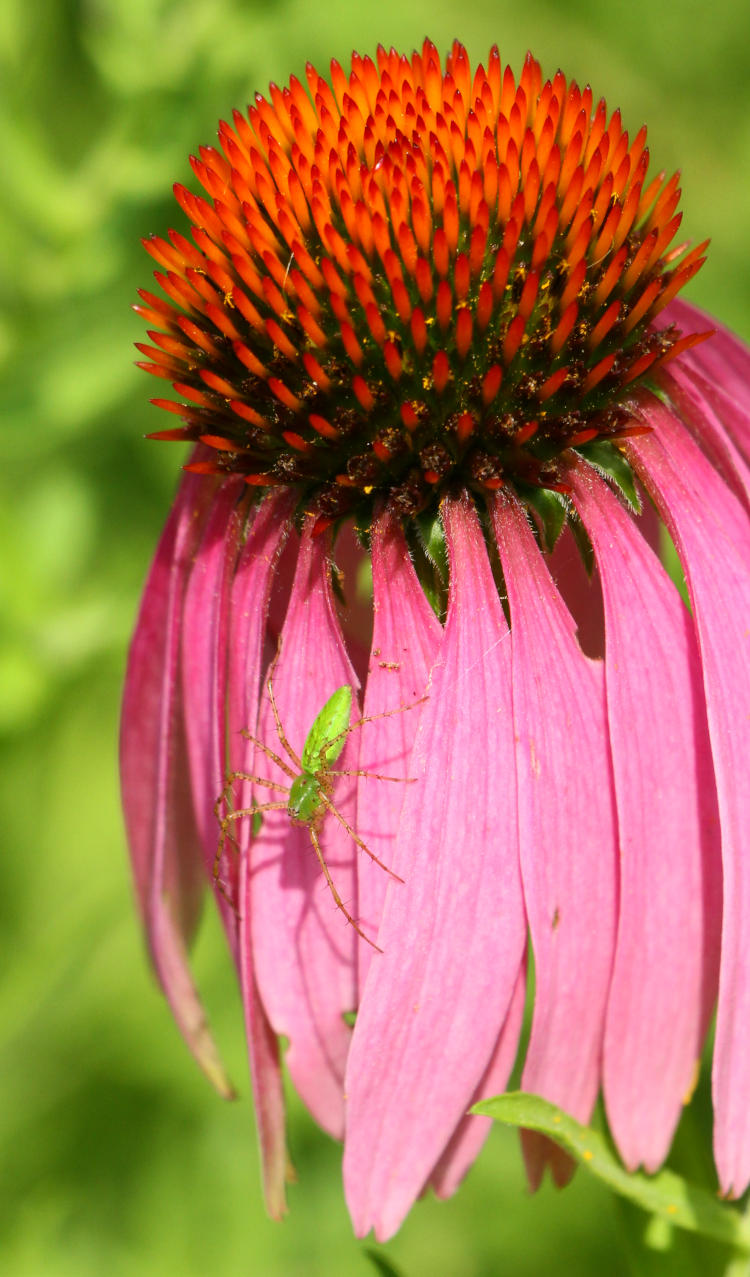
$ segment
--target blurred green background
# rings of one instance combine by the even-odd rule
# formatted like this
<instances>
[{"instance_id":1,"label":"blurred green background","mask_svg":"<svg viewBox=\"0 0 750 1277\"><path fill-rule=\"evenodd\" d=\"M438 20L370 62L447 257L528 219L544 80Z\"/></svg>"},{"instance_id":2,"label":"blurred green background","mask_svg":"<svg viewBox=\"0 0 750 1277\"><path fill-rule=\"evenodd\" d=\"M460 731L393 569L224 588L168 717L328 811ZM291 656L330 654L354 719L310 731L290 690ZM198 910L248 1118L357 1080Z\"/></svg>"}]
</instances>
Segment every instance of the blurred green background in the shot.
<instances>
[{"instance_id":1,"label":"blurred green background","mask_svg":"<svg viewBox=\"0 0 750 1277\"><path fill-rule=\"evenodd\" d=\"M184 223L170 193L173 180L193 182L187 154L214 139L217 121L273 79L282 83L309 58L322 70L332 54L345 64L352 48L371 53L379 41L409 50L429 33L443 52L457 35L478 61L493 41L516 67L530 47L550 75L558 66L620 107L632 133L646 120L656 166L683 169L685 230L692 238L714 237L710 258L688 295L750 338L750 97L747 78L750 20L747 0L608 3L591 0L380 0L369 6L331 0L4 0L0 10L0 422L0 805L4 870L0 882L0 1270L9 1277L157 1274L335 1275L374 1272L349 1227L340 1192L340 1152L293 1104L291 1140L299 1177L286 1223L272 1226L262 1209L238 998L213 918L206 920L195 958L215 1030L243 1095L235 1105L223 1105L197 1075L148 972L133 913L115 777L118 703L125 653L142 581L176 481L177 452L141 438L165 423L146 400L159 390L131 365L142 326L128 307L152 270L138 237ZM534 1200L526 1193L515 1135L498 1129L458 1197L448 1204L422 1202L384 1253L408 1276L555 1273L564 1254L568 1271L583 1274L664 1271L665 1255L626 1246L623 1217L598 1185L580 1175L563 1195L545 1187ZM691 1248L677 1271L706 1271Z\"/></svg>"}]
</instances>

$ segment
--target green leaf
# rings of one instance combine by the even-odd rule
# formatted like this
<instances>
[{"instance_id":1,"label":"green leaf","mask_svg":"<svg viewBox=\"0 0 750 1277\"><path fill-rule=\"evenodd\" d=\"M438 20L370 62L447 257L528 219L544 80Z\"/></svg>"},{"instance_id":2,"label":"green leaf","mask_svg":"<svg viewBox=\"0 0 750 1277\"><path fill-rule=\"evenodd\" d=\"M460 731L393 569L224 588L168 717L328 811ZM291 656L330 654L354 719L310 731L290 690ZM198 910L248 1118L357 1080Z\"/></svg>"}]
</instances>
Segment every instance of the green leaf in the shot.
<instances>
[{"instance_id":1,"label":"green leaf","mask_svg":"<svg viewBox=\"0 0 750 1277\"><path fill-rule=\"evenodd\" d=\"M600 1132L583 1126L556 1106L537 1096L520 1092L511 1092L477 1104L471 1112L491 1117L506 1124L537 1131L545 1134L612 1189L646 1211L658 1216L673 1225L728 1244L736 1250L750 1254L750 1227L738 1212L706 1191L686 1181L671 1171L665 1169L653 1176L640 1172L630 1174L624 1169Z\"/></svg>"},{"instance_id":2,"label":"green leaf","mask_svg":"<svg viewBox=\"0 0 750 1277\"><path fill-rule=\"evenodd\" d=\"M611 443L605 440L596 440L575 449L577 453L607 478L611 479L621 491L631 509L636 513L641 513L641 503L632 469L622 452Z\"/></svg>"}]
</instances>

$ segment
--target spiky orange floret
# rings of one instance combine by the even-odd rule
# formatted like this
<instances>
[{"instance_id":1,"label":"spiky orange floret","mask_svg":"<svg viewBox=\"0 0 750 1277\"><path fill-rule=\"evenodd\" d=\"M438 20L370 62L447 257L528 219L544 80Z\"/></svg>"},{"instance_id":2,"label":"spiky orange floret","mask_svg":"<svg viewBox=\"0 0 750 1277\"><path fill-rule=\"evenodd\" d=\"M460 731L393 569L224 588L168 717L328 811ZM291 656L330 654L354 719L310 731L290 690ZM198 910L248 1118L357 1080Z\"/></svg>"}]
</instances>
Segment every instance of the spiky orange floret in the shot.
<instances>
[{"instance_id":1,"label":"spiky orange floret","mask_svg":"<svg viewBox=\"0 0 750 1277\"><path fill-rule=\"evenodd\" d=\"M242 472L253 486L293 484L330 517L383 494L407 517L456 480L493 491L508 478L556 487L555 458L569 446L626 433L625 388L683 346L676 331L650 329L651 321L702 264L705 246L669 248L680 225L678 177L648 179L645 128L631 142L619 118L561 74L544 83L539 64L528 55L518 82L495 48L472 75L466 51L456 42L443 67L429 41L410 59L379 48L376 61L354 54L349 75L332 61L329 83L308 65L306 90L296 78L219 126L220 150L203 147L191 163L208 199L177 185L174 193L191 223L192 243L176 231L147 241L167 303L146 291L137 309L153 327L142 367L171 381L187 404L154 401L184 418L184 430L159 432L161 437L199 440L216 451L215 470Z\"/></svg>"}]
</instances>

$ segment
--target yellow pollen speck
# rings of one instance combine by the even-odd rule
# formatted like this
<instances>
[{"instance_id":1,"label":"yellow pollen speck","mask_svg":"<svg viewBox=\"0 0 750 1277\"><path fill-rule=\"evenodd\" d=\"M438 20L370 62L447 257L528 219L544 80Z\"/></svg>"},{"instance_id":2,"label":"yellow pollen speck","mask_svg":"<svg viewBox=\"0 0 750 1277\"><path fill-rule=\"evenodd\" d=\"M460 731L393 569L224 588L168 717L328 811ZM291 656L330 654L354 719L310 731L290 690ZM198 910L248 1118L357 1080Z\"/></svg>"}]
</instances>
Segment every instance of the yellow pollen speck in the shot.
<instances>
[{"instance_id":1,"label":"yellow pollen speck","mask_svg":"<svg viewBox=\"0 0 750 1277\"><path fill-rule=\"evenodd\" d=\"M374 490L374 485L366 485L363 490L366 495L370 495Z\"/></svg>"},{"instance_id":2,"label":"yellow pollen speck","mask_svg":"<svg viewBox=\"0 0 750 1277\"><path fill-rule=\"evenodd\" d=\"M667 1207L667 1213L673 1215L677 1213L677 1206L671 1202Z\"/></svg>"},{"instance_id":3,"label":"yellow pollen speck","mask_svg":"<svg viewBox=\"0 0 750 1277\"><path fill-rule=\"evenodd\" d=\"M594 1156L592 1151L587 1149L582 1152L583 1160L588 1162L592 1161Z\"/></svg>"}]
</instances>

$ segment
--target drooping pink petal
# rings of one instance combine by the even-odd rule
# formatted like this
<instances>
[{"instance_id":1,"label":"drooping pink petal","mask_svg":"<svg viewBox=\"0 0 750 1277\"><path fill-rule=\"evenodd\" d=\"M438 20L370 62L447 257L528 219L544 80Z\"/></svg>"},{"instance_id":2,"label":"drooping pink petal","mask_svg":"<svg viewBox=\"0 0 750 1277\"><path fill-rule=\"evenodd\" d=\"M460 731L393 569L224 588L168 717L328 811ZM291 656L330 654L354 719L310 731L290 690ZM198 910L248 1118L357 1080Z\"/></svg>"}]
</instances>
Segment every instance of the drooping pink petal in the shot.
<instances>
[{"instance_id":1,"label":"drooping pink petal","mask_svg":"<svg viewBox=\"0 0 750 1277\"><path fill-rule=\"evenodd\" d=\"M445 1199L454 1194L479 1154L493 1126L493 1120L484 1116L467 1115L462 1118L430 1177L430 1183L439 1198ZM471 1100L471 1105L503 1093L514 1065L523 1019L526 990L526 967L524 962L520 969L508 1012L486 1072Z\"/></svg>"},{"instance_id":2,"label":"drooping pink petal","mask_svg":"<svg viewBox=\"0 0 750 1277\"><path fill-rule=\"evenodd\" d=\"M592 470L581 465L568 473L574 500L594 547L602 579L605 606L607 703L617 799L620 846L620 915L604 1050L604 1094L610 1126L627 1167L655 1170L666 1156L685 1098L692 1088L706 1026L714 1003L718 937L713 886L718 859L718 819L697 649L691 619L669 577L609 488Z\"/></svg>"},{"instance_id":3,"label":"drooping pink petal","mask_svg":"<svg viewBox=\"0 0 750 1277\"><path fill-rule=\"evenodd\" d=\"M576 624L579 644L589 657L602 657L604 650L604 636L603 613L599 576L596 567L589 576L582 560L581 553L567 523L547 560L549 570Z\"/></svg>"},{"instance_id":4,"label":"drooping pink petal","mask_svg":"<svg viewBox=\"0 0 750 1277\"><path fill-rule=\"evenodd\" d=\"M389 883L378 941L384 952L374 957L357 1018L347 1072L348 1110L343 1182L357 1235L374 1228L381 1241L396 1230L437 1163L485 1073L512 1000L526 941L518 858L508 631L473 504L466 498L445 501L442 510L450 558L450 597L443 643L428 689L408 770L418 781L406 788L394 867L405 881Z\"/></svg>"},{"instance_id":5,"label":"drooping pink petal","mask_svg":"<svg viewBox=\"0 0 750 1277\"><path fill-rule=\"evenodd\" d=\"M247 757L242 729L257 722L264 639L272 580L290 524L294 501L292 493L284 490L270 494L257 511L238 562L232 586L229 649L229 691L227 705L229 766L234 771L254 764L254 751ZM241 909L238 919L238 964L255 1111L258 1132L266 1206L272 1218L280 1218L286 1210L285 1185L287 1166L284 1100L278 1043L259 996L254 968L251 918L249 909ZM249 859L246 854L239 857L239 869L230 863L232 852L228 850L221 866L221 879L235 901L247 900ZM240 802L252 802L250 786L239 790Z\"/></svg>"},{"instance_id":6,"label":"drooping pink petal","mask_svg":"<svg viewBox=\"0 0 750 1277\"><path fill-rule=\"evenodd\" d=\"M671 372L681 364L699 370L708 380L721 387L730 398L747 407L750 382L750 347L716 319L693 305L677 298L659 314L657 326L662 327L673 323L685 334L709 332L713 335L686 351L676 361L667 363L666 368Z\"/></svg>"},{"instance_id":7,"label":"drooping pink petal","mask_svg":"<svg viewBox=\"0 0 750 1277\"><path fill-rule=\"evenodd\" d=\"M696 369L676 364L662 380L662 387L667 393L675 413L689 428L702 450L709 458L738 497L747 504L750 499L750 406L744 409Z\"/></svg>"},{"instance_id":8,"label":"drooping pink petal","mask_svg":"<svg viewBox=\"0 0 750 1277\"><path fill-rule=\"evenodd\" d=\"M229 604L232 575L238 549L242 518L237 506L239 496L247 490L242 479L229 480L217 491L199 544L185 594L182 616L181 665L183 706L193 798L209 882L213 882L213 868L218 837L218 827L214 808L226 774L225 742L226 738L225 704L227 677L227 647ZM217 890L216 898L232 951L236 958L237 918L224 895Z\"/></svg>"},{"instance_id":9,"label":"drooping pink petal","mask_svg":"<svg viewBox=\"0 0 750 1277\"><path fill-rule=\"evenodd\" d=\"M269 494L254 513L233 577L230 604L228 652L228 679L224 719L227 733L227 757L222 789L227 773L252 770L254 764L255 747L244 735L253 731L258 719L262 678L265 666L268 622L272 589L292 527L290 517L294 508L294 496L290 490L282 488ZM219 879L224 894L237 906L237 861L232 845L228 844L221 859ZM237 781L234 792L237 805L248 806L252 801L252 787ZM214 853L218 842L218 825L214 816Z\"/></svg>"},{"instance_id":10,"label":"drooping pink petal","mask_svg":"<svg viewBox=\"0 0 750 1277\"><path fill-rule=\"evenodd\" d=\"M197 921L205 879L202 849L192 801L184 728L179 669L182 609L188 573L214 487L189 475L182 481L148 577L128 660L122 715L120 761L124 811L138 900L155 971L186 1043L209 1080L225 1098L234 1094L207 1024L206 1017L190 973L186 950Z\"/></svg>"},{"instance_id":11,"label":"drooping pink petal","mask_svg":"<svg viewBox=\"0 0 750 1277\"><path fill-rule=\"evenodd\" d=\"M357 800L357 833L384 864L392 867L396 834L409 771L408 761L423 706L416 704L425 693L428 677L442 639L442 629L419 584L399 524L386 512L375 521L371 532L374 600L374 627L363 713L368 716L390 715L362 725L360 737L359 767L388 776L403 777L406 784L360 777ZM377 935L389 875L361 853L358 862L359 918L368 935ZM358 947L360 989L363 985L375 950L363 942Z\"/></svg>"},{"instance_id":12,"label":"drooping pink petal","mask_svg":"<svg viewBox=\"0 0 750 1277\"><path fill-rule=\"evenodd\" d=\"M337 608L350 658L362 684L366 682L373 627L373 613L371 589L361 587L361 573L369 558L351 522L344 522L337 531L335 541L335 560L336 572L342 585L342 597L337 600Z\"/></svg>"},{"instance_id":13,"label":"drooping pink petal","mask_svg":"<svg viewBox=\"0 0 750 1277\"><path fill-rule=\"evenodd\" d=\"M601 1053L617 921L617 846L614 788L608 739L602 663L585 658L576 640L575 623L553 583L520 504L509 495L499 495L492 505L492 517L510 605L513 696L517 772L520 863L535 966L534 1014L522 1081L523 1089L543 1096L587 1123L600 1085ZM530 1186L537 1189L548 1161L554 1174L569 1180L572 1164L556 1156L549 1142L531 1132L524 1132L522 1142Z\"/></svg>"},{"instance_id":14,"label":"drooping pink petal","mask_svg":"<svg viewBox=\"0 0 750 1277\"><path fill-rule=\"evenodd\" d=\"M318 1123L338 1138L343 1134L343 1078L351 1030L342 1017L356 1005L354 957L356 934L334 902L315 855L308 827L291 823L287 810L265 812L261 829L249 852L248 897L240 907L249 914L255 974L260 995L274 1032L289 1039L287 1063L294 1085ZM302 538L290 602L280 638L279 657L273 671L273 689L283 731L298 757L317 713L337 688L348 683L356 692L357 679L347 656L331 595L327 557L328 537L312 537L307 530ZM320 837L330 874L346 907L356 909L354 843L329 812ZM258 731L260 740L285 757L266 688L262 698ZM259 748L255 754L253 772L288 787L291 782ZM346 793L337 785L334 797L337 807L351 824L354 820L355 786L350 782ZM286 801L282 791L255 786L254 802ZM357 759L348 742L337 766L347 767L347 757Z\"/></svg>"},{"instance_id":15,"label":"drooping pink petal","mask_svg":"<svg viewBox=\"0 0 750 1277\"><path fill-rule=\"evenodd\" d=\"M721 823L724 894L720 981L713 1075L716 1162L723 1192L739 1195L750 1181L750 986L747 963L747 937L750 926L750 875L747 871L747 838L750 827L750 786L744 783L750 746L750 519L740 504L692 440L685 427L659 402L649 402L645 416L654 428L653 434L631 442L629 451L660 508L679 553L691 597L700 650Z\"/></svg>"},{"instance_id":16,"label":"drooping pink petal","mask_svg":"<svg viewBox=\"0 0 750 1277\"><path fill-rule=\"evenodd\" d=\"M239 921L239 970L251 1080L260 1154L265 1205L271 1219L281 1219L287 1210L285 1187L289 1164L286 1142L285 1106L278 1037L271 1026L260 996L255 975L249 912L245 911ZM238 899L247 900L251 889L249 879L251 872L249 857L244 854L240 860L238 882Z\"/></svg>"}]
</instances>

